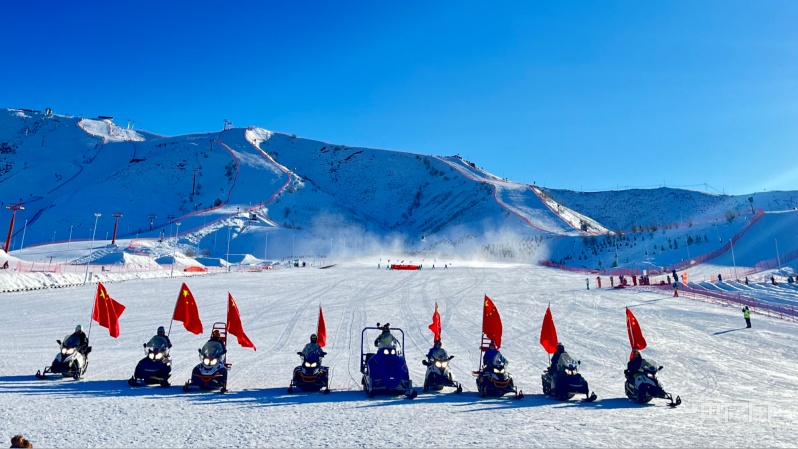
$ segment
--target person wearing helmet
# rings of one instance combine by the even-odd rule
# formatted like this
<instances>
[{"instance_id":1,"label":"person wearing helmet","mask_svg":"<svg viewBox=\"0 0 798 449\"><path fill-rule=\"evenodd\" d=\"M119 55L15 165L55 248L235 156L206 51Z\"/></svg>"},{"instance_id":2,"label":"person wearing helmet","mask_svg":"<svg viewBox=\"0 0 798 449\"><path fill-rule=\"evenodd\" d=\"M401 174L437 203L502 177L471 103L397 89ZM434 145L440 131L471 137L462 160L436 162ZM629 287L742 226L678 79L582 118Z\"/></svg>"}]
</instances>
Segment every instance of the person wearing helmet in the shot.
<instances>
[{"instance_id":1,"label":"person wearing helmet","mask_svg":"<svg viewBox=\"0 0 798 449\"><path fill-rule=\"evenodd\" d=\"M212 353L218 354L219 356L223 356L226 352L226 346L224 341L222 340L220 332L218 329L214 329L208 342L206 342L200 352L205 354Z\"/></svg>"},{"instance_id":2,"label":"person wearing helmet","mask_svg":"<svg viewBox=\"0 0 798 449\"><path fill-rule=\"evenodd\" d=\"M442 344L441 340L435 340L434 345L428 352L427 357L429 359L448 360L448 355L446 351L442 348Z\"/></svg>"},{"instance_id":3,"label":"person wearing helmet","mask_svg":"<svg viewBox=\"0 0 798 449\"><path fill-rule=\"evenodd\" d=\"M326 354L318 343L316 334L311 334L309 343L306 344L304 348L300 354L304 357L302 358L308 359L312 354L316 353L320 359Z\"/></svg>"},{"instance_id":4,"label":"person wearing helmet","mask_svg":"<svg viewBox=\"0 0 798 449\"><path fill-rule=\"evenodd\" d=\"M78 351L84 354L88 354L90 350L88 337L82 330L81 325L77 325L74 332L64 340L66 346L72 346L76 347Z\"/></svg>"},{"instance_id":5,"label":"person wearing helmet","mask_svg":"<svg viewBox=\"0 0 798 449\"><path fill-rule=\"evenodd\" d=\"M559 361L562 354L565 353L564 346L562 343L558 343L556 350L552 356L550 365L548 369L551 373L555 372L557 364Z\"/></svg>"},{"instance_id":6,"label":"person wearing helmet","mask_svg":"<svg viewBox=\"0 0 798 449\"><path fill-rule=\"evenodd\" d=\"M164 326L159 326L156 333L146 345L151 347L164 346L171 349L172 345L169 337L166 335Z\"/></svg>"},{"instance_id":7,"label":"person wearing helmet","mask_svg":"<svg viewBox=\"0 0 798 449\"><path fill-rule=\"evenodd\" d=\"M640 369L643 361L643 359L638 349L633 349L630 360L627 365L627 369L625 373L627 377L627 381L630 383L634 383L634 379L636 374L640 373Z\"/></svg>"},{"instance_id":8,"label":"person wearing helmet","mask_svg":"<svg viewBox=\"0 0 798 449\"><path fill-rule=\"evenodd\" d=\"M383 332L376 338L374 343L376 347L381 348L394 348L398 347L399 343L397 339L391 334L390 329L389 323L385 323L381 328Z\"/></svg>"},{"instance_id":9,"label":"person wearing helmet","mask_svg":"<svg viewBox=\"0 0 798 449\"><path fill-rule=\"evenodd\" d=\"M507 364L507 360L503 356L496 347L495 341L491 340L488 348L485 352L483 359L484 368L486 373L491 373L496 364Z\"/></svg>"}]
</instances>

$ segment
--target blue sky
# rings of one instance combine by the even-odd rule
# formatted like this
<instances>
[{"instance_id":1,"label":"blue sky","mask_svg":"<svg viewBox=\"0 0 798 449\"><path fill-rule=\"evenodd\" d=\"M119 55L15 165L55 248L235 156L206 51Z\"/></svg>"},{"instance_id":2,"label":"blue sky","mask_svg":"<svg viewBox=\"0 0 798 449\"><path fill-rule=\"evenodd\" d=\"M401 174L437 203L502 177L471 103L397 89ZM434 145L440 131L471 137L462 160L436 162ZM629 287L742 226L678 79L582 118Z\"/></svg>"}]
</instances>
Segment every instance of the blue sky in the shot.
<instances>
[{"instance_id":1,"label":"blue sky","mask_svg":"<svg viewBox=\"0 0 798 449\"><path fill-rule=\"evenodd\" d=\"M718 193L746 194L766 190L795 190L798 183L798 3L783 1L760 3L731 1L609 2L456 2L190 2L191 8L169 2L70 2L14 2L4 6L3 68L0 72L0 106L39 109L50 107L57 113L89 116L113 115L119 125L134 119L136 128L169 135L220 130L226 118L238 127L255 126L333 143L443 155L458 154L497 175L521 182L575 190L603 190L664 185Z\"/></svg>"}]
</instances>

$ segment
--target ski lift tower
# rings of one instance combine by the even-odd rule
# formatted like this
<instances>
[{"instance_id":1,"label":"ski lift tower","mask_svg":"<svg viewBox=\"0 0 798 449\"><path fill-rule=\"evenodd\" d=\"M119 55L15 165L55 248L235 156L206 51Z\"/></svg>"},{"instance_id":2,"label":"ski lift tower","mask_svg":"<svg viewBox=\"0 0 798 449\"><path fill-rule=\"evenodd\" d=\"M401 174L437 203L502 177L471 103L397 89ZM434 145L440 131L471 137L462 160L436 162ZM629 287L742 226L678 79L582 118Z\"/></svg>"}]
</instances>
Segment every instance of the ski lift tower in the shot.
<instances>
[{"instance_id":1,"label":"ski lift tower","mask_svg":"<svg viewBox=\"0 0 798 449\"><path fill-rule=\"evenodd\" d=\"M18 210L23 210L25 209L22 203L11 203L5 207L12 211L12 216L8 233L4 248L5 252L8 253L10 246L10 241L14 225L15 219L15 215Z\"/></svg>"},{"instance_id":2,"label":"ski lift tower","mask_svg":"<svg viewBox=\"0 0 798 449\"><path fill-rule=\"evenodd\" d=\"M153 227L153 222L155 218L157 218L158 217L154 214L151 214L147 216L150 220L150 229L148 230L152 231Z\"/></svg>"},{"instance_id":3,"label":"ski lift tower","mask_svg":"<svg viewBox=\"0 0 798 449\"><path fill-rule=\"evenodd\" d=\"M115 244L115 240L118 227L118 223L119 219L124 215L120 212L116 212L112 214L115 219L115 223L113 231L111 246Z\"/></svg>"},{"instance_id":4,"label":"ski lift tower","mask_svg":"<svg viewBox=\"0 0 798 449\"><path fill-rule=\"evenodd\" d=\"M223 121L224 125L223 130L225 130L232 129L233 125L232 122L227 119L224 119Z\"/></svg>"}]
</instances>

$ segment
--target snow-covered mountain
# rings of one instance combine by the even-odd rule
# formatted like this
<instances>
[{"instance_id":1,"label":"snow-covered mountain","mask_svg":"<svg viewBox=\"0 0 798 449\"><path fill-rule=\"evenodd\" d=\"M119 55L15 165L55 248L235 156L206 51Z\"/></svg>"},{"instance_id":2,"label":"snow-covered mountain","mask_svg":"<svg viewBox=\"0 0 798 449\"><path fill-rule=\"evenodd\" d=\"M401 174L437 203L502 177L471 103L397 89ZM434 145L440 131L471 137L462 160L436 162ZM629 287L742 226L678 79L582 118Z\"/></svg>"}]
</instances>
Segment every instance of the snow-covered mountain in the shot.
<instances>
[{"instance_id":1,"label":"snow-covered mountain","mask_svg":"<svg viewBox=\"0 0 798 449\"><path fill-rule=\"evenodd\" d=\"M181 256L202 257L233 263L246 255L269 260L349 254L372 255L383 253L440 254L534 263L541 260L589 270L665 268L723 248L728 239L740 233L755 210L778 211L796 209L798 192L772 192L732 196L666 188L605 192L575 192L528 185L497 177L457 155L441 156L362 148L304 139L255 127L226 129L218 132L167 137L115 125L112 117L84 118L20 109L0 109L0 195L4 207L24 207L15 213L9 253L50 243L49 255L73 264L85 263L88 253L65 254L64 243L119 240L128 248L156 258L175 255L174 245L153 244L174 238ZM783 241L783 252L798 248L798 240L788 235L789 214L773 217L784 234L767 237ZM756 252L737 255L745 264L754 265L763 255Z\"/></svg>"}]
</instances>

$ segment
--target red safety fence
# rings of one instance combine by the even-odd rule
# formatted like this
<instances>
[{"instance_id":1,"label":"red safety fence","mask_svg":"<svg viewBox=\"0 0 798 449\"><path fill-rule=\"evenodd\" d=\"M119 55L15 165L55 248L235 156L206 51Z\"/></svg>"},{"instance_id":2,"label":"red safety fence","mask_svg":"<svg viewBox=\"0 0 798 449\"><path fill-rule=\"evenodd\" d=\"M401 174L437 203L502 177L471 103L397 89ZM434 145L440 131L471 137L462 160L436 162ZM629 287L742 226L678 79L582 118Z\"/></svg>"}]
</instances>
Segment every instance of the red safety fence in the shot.
<instances>
[{"instance_id":1,"label":"red safety fence","mask_svg":"<svg viewBox=\"0 0 798 449\"><path fill-rule=\"evenodd\" d=\"M750 297L737 293L713 291L692 287L688 285L679 284L679 297L697 300L710 303L719 304L732 307L737 307L748 306L751 312L767 316L794 322L798 322L798 310L794 305L776 304ZM643 287L643 289L654 291L659 291L666 290L669 294L672 290L672 287L667 285L662 286L655 286Z\"/></svg>"}]
</instances>

